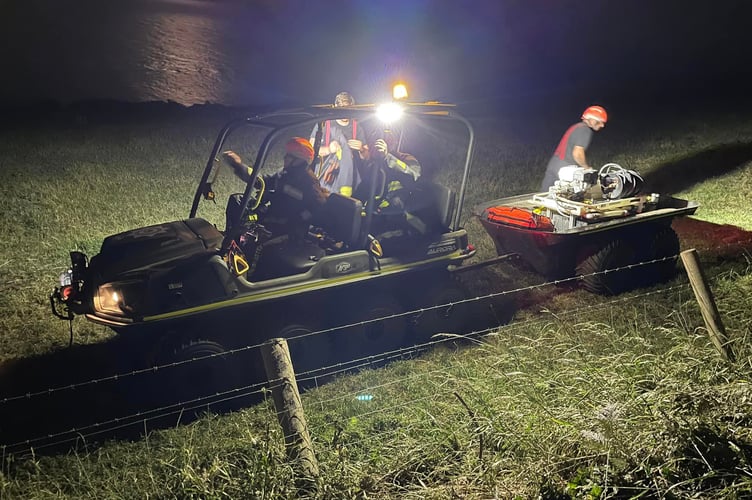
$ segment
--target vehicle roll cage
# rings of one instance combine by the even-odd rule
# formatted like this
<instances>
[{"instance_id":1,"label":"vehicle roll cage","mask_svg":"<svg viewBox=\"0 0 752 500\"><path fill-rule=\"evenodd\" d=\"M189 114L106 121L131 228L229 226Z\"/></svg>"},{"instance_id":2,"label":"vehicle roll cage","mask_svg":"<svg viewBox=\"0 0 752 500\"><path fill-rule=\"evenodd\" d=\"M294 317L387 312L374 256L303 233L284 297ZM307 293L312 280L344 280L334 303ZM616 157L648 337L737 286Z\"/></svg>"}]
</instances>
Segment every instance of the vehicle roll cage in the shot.
<instances>
[{"instance_id":1,"label":"vehicle roll cage","mask_svg":"<svg viewBox=\"0 0 752 500\"><path fill-rule=\"evenodd\" d=\"M264 128L269 130L261 143L253 165L253 170L242 195L240 207L247 207L257 178L266 161L272 146L281 138L289 135L291 130L306 125L312 126L326 121L347 118L365 123L377 119L376 114L377 105L365 104L343 107L335 107L331 105L322 105L271 112L233 120L229 122L220 130L210 154L194 197L188 218L195 218L201 198L210 199L213 195L209 178L214 168L221 168L219 154L228 136L237 129L248 126ZM451 230L455 231L459 228L461 215L470 168L474 152L475 133L472 124L464 117L456 111L454 105L439 103L412 103L400 102L404 114L410 117L459 122L464 125L468 133L468 142L462 179L458 195L457 205L452 222ZM314 146L316 153L320 144L319 135ZM237 223L242 220L245 209L240 211ZM314 162L318 161L318 153L314 157Z\"/></svg>"}]
</instances>

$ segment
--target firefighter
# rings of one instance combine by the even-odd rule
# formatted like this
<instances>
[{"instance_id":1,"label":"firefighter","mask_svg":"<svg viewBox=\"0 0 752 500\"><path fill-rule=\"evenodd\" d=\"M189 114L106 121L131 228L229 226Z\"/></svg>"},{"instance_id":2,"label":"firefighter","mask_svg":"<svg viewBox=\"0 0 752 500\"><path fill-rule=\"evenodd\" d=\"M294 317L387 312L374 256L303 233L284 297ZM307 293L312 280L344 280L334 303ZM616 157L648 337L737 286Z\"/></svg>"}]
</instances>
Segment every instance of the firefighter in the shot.
<instances>
[{"instance_id":1,"label":"firefighter","mask_svg":"<svg viewBox=\"0 0 752 500\"><path fill-rule=\"evenodd\" d=\"M395 135L389 131L385 131L382 138L377 139L374 143L374 149L378 154L373 155L374 168L380 168L385 177L383 198L380 204L380 208L385 209L388 205L395 209L404 210L407 199L414 190L415 185L421 174L421 165L413 155L397 150L397 141Z\"/></svg>"},{"instance_id":2,"label":"firefighter","mask_svg":"<svg viewBox=\"0 0 752 500\"><path fill-rule=\"evenodd\" d=\"M275 236L286 233L292 240L303 240L311 221L325 203L329 193L321 187L318 180L309 167L314 157L314 151L309 141L301 137L294 137L286 143L283 168L280 172L263 178L266 187L260 212L260 222ZM242 179L248 181L251 168L243 164L239 156L232 151L227 151L222 154L226 161ZM236 199L233 206L228 204L228 227L233 214L239 210L239 195L233 195Z\"/></svg>"},{"instance_id":3,"label":"firefighter","mask_svg":"<svg viewBox=\"0 0 752 500\"><path fill-rule=\"evenodd\" d=\"M389 245L389 240L399 239L409 246L409 241L403 238L414 236L420 237L433 235L443 231L442 225L436 213L431 192L420 181L422 170L419 161L411 154L398 150L398 136L391 131L384 131L383 136L375 141L370 155L368 181L363 183L376 182L376 193L373 232L377 234L385 248Z\"/></svg>"},{"instance_id":4,"label":"firefighter","mask_svg":"<svg viewBox=\"0 0 752 500\"><path fill-rule=\"evenodd\" d=\"M362 127L354 120L344 118L333 120L324 121L321 144L319 150L320 161L316 170L316 174L322 187L329 191L351 196L359 182L358 169L359 165L367 156L367 150L364 146L366 134ZM340 92L335 98L334 107L351 106L355 104L354 98L347 92ZM312 131L309 143L313 144L319 127L317 123Z\"/></svg>"},{"instance_id":5,"label":"firefighter","mask_svg":"<svg viewBox=\"0 0 752 500\"><path fill-rule=\"evenodd\" d=\"M547 166L543 180L540 187L540 191L547 191L558 179L559 170L564 166L577 165L584 168L590 168L586 158L586 151L591 141L593 133L598 131L604 127L607 121L607 112L603 107L595 105L587 108L581 116L581 121L573 125L565 132Z\"/></svg>"}]
</instances>

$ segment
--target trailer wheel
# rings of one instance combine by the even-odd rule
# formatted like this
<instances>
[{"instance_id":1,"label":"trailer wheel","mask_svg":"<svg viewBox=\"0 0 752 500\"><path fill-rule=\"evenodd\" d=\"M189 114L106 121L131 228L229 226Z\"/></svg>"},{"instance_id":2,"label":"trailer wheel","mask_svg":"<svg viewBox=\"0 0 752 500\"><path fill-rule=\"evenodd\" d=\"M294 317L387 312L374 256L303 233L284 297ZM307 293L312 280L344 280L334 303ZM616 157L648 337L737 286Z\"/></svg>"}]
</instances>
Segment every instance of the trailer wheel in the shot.
<instances>
[{"instance_id":1,"label":"trailer wheel","mask_svg":"<svg viewBox=\"0 0 752 500\"><path fill-rule=\"evenodd\" d=\"M582 287L593 293L604 295L615 295L636 287L639 283L636 273L630 269L615 270L636 263L636 253L633 247L623 240L618 239L608 243L592 255L586 258L577 265L576 274L582 276Z\"/></svg>"},{"instance_id":2,"label":"trailer wheel","mask_svg":"<svg viewBox=\"0 0 752 500\"><path fill-rule=\"evenodd\" d=\"M676 264L680 248L679 239L675 232L669 225L659 229L652 239L646 256L646 260L667 259L661 261L645 265L643 272L645 284L650 285L657 283L661 283L673 278L676 273Z\"/></svg>"}]
</instances>

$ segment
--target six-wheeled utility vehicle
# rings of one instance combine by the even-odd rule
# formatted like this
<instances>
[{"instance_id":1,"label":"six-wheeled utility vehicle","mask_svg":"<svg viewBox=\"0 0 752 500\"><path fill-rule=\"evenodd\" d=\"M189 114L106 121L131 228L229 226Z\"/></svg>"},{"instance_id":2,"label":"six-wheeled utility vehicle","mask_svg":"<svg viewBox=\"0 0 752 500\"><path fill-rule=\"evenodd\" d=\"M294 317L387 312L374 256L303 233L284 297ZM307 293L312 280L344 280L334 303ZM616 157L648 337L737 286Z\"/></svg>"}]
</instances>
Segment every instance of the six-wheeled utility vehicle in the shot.
<instances>
[{"instance_id":1,"label":"six-wheeled utility vehicle","mask_svg":"<svg viewBox=\"0 0 752 500\"><path fill-rule=\"evenodd\" d=\"M290 344L296 369L320 367L349 353L385 352L445 330L454 332L486 313L468 306L429 308L464 298L463 290L450 271L476 253L459 221L473 152L474 136L472 125L449 104L392 102L383 106L369 105L338 107L327 105L269 113L230 121L220 130L200 179L188 218L130 230L105 238L98 254L89 258L81 252L71 252L71 264L50 296L53 314L68 321L79 315L139 341L136 353L143 363L158 364L252 346L274 337L298 338L302 341ZM294 136L308 137L316 124L345 117L377 133L398 118L403 130L428 130L441 141L440 128L449 126L453 137L462 130L466 136L462 182L454 189L421 178L409 189L419 193L423 204L411 214L408 202L403 213L382 210L388 189L383 175L370 175L363 199L331 193L318 217L310 221L305 239L294 241L271 233L263 223L270 188L262 178L281 169L284 143ZM249 161L252 170L241 181L222 160L222 152L230 148ZM305 340L306 333L329 328L328 334ZM401 313L424 308L412 317ZM319 149L320 136L313 146Z\"/></svg>"}]
</instances>

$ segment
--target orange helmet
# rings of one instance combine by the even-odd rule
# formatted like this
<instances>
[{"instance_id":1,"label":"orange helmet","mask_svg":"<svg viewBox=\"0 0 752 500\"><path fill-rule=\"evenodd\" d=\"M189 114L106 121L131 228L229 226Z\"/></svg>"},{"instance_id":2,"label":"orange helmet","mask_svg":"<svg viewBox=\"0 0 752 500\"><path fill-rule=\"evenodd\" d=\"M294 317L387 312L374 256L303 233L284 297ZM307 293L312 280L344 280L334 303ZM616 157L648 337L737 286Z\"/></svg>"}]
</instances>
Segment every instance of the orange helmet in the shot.
<instances>
[{"instance_id":1,"label":"orange helmet","mask_svg":"<svg viewBox=\"0 0 752 500\"><path fill-rule=\"evenodd\" d=\"M594 119L601 122L605 124L607 121L607 112L603 107L595 105L587 108L583 113L581 118L584 120L589 118Z\"/></svg>"},{"instance_id":2,"label":"orange helmet","mask_svg":"<svg viewBox=\"0 0 752 500\"><path fill-rule=\"evenodd\" d=\"M307 139L300 137L294 137L286 143L285 148L286 153L290 154L295 157L304 160L308 163L311 163L314 157L314 151L312 146Z\"/></svg>"}]
</instances>

